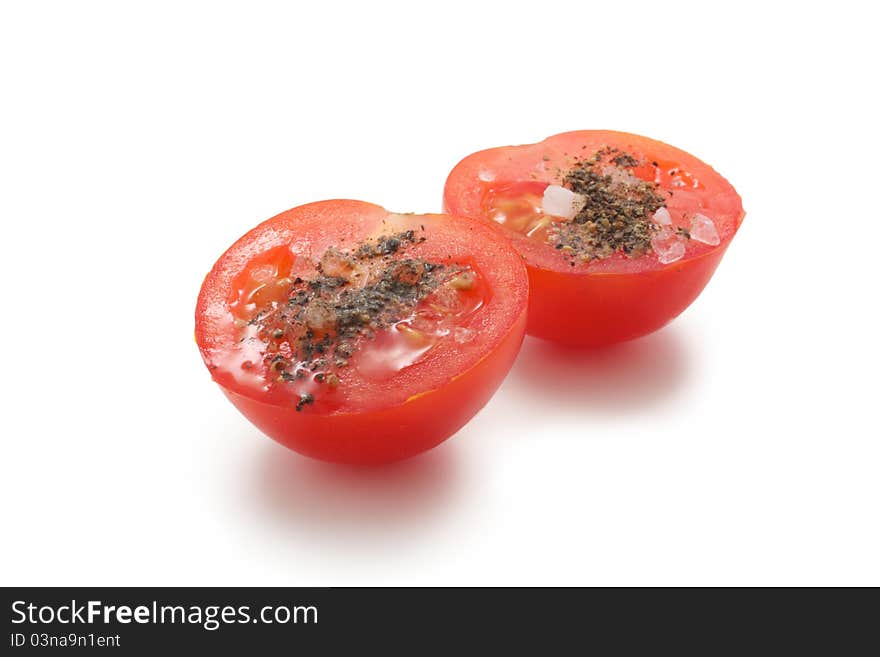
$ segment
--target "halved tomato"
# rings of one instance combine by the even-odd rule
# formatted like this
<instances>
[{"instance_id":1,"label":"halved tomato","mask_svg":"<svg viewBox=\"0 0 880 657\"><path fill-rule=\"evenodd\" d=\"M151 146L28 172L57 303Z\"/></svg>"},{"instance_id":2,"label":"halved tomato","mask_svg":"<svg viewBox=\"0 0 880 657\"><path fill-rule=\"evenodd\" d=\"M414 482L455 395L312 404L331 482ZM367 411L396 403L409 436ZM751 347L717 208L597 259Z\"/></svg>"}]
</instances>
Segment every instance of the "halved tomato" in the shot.
<instances>
[{"instance_id":1,"label":"halved tomato","mask_svg":"<svg viewBox=\"0 0 880 657\"><path fill-rule=\"evenodd\" d=\"M705 287L744 217L741 199L732 186L708 165L680 149L644 137L613 131L577 131L557 135L535 144L495 148L475 153L462 160L450 173L444 191L444 211L501 224L527 263L530 282L528 334L571 345L596 346L635 338L659 329L683 311Z\"/></svg>"},{"instance_id":2,"label":"halved tomato","mask_svg":"<svg viewBox=\"0 0 880 657\"><path fill-rule=\"evenodd\" d=\"M378 463L401 459L431 448L455 433L487 402L512 365L524 335L529 280L521 259L497 228L475 220L445 215L393 214L376 205L345 199L308 204L279 214L251 230L222 255L204 281L196 308L196 340L214 380L238 409L267 435L298 452L331 462Z\"/></svg>"}]
</instances>

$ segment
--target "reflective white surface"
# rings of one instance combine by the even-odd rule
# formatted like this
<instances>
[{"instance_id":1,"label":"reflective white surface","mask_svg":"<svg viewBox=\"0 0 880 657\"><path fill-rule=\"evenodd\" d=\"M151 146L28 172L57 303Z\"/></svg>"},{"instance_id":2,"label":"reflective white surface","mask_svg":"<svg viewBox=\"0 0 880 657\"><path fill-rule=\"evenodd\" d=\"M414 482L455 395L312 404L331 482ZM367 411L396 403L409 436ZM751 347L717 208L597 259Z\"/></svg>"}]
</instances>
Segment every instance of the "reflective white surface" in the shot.
<instances>
[{"instance_id":1,"label":"reflective white surface","mask_svg":"<svg viewBox=\"0 0 880 657\"><path fill-rule=\"evenodd\" d=\"M880 584L877 306L877 104L869 84L878 55L872 24L852 2L798 10L798 30L791 29L789 10L771 5L717 9L706 3L549 4L447 3L407 10L368 4L243 8L166 4L137 11L118 3L58 3L50 10L29 3L1 8L0 200L3 302L2 527L0 578L4 584L310 584ZM711 163L739 189L749 215L709 287L670 327L643 340L593 353L577 353L529 340L501 392L458 436L420 459L376 470L356 471L308 461L270 442L241 417L211 382L192 339L194 304L201 280L221 251L256 223L291 206L325 198L359 198L399 211L438 211L445 175L460 158L484 147L527 142L579 128L610 128L646 134L684 148ZM590 66L583 53L613 53ZM541 92L550 86L567 92L552 99ZM552 32L553 42L522 42ZM586 65L586 78L569 77Z\"/></svg>"}]
</instances>

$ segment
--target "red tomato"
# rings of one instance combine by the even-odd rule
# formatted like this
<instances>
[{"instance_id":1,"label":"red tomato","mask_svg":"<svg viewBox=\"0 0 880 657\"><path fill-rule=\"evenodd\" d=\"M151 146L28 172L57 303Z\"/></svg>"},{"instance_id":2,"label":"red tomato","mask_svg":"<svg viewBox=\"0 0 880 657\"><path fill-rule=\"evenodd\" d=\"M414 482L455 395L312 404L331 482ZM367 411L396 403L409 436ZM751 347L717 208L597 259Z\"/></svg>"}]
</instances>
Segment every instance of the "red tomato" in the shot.
<instances>
[{"instance_id":1,"label":"red tomato","mask_svg":"<svg viewBox=\"0 0 880 657\"><path fill-rule=\"evenodd\" d=\"M528 334L571 345L597 346L635 338L656 331L682 312L701 293L745 216L740 198L731 185L709 166L688 153L654 140L626 133L606 131L579 131L560 134L535 144L495 148L468 155L450 173L444 191L444 211L501 223L527 264L530 282ZM648 215L651 247L626 254L620 248L609 254L572 257L572 248L558 237L566 224L585 220L552 216L543 211L543 196L548 185L571 187L571 170L595 155L599 175L618 176L625 191L634 185L651 185L664 200L670 223L662 227ZM623 154L633 159L613 160Z\"/></svg>"},{"instance_id":2,"label":"red tomato","mask_svg":"<svg viewBox=\"0 0 880 657\"><path fill-rule=\"evenodd\" d=\"M302 454L329 461L351 463L381 463L405 458L431 448L455 433L487 402L512 365L524 335L529 281L522 262L500 230L478 221L445 215L395 215L374 204L338 199L309 204L282 213L252 229L222 255L204 281L196 308L196 339L205 362L222 391L245 416L270 437Z\"/></svg>"}]
</instances>

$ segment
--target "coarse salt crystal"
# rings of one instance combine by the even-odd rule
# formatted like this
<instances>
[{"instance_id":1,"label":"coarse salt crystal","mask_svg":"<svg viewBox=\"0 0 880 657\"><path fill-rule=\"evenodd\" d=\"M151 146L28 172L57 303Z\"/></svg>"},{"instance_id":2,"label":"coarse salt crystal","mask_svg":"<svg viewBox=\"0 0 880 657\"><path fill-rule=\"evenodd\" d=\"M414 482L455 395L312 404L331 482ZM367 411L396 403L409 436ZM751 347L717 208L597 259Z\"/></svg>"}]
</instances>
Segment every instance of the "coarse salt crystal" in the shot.
<instances>
[{"instance_id":1,"label":"coarse salt crystal","mask_svg":"<svg viewBox=\"0 0 880 657\"><path fill-rule=\"evenodd\" d=\"M672 221L671 215L666 207L661 207L653 214L653 221L657 224L663 226L667 226L671 225Z\"/></svg>"},{"instance_id":2,"label":"coarse salt crystal","mask_svg":"<svg viewBox=\"0 0 880 657\"><path fill-rule=\"evenodd\" d=\"M690 232L690 237L695 240L713 246L720 244L720 238L714 223L710 218L704 215L697 213L692 217Z\"/></svg>"},{"instance_id":3,"label":"coarse salt crystal","mask_svg":"<svg viewBox=\"0 0 880 657\"><path fill-rule=\"evenodd\" d=\"M549 185L544 192L542 204L543 211L547 214L562 217L568 219L573 219L585 204L586 200L584 196L573 192L564 187L556 185Z\"/></svg>"},{"instance_id":4,"label":"coarse salt crystal","mask_svg":"<svg viewBox=\"0 0 880 657\"><path fill-rule=\"evenodd\" d=\"M604 166L602 170L603 175L611 177L612 182L627 185L637 185L641 180L637 177L629 170L611 166Z\"/></svg>"},{"instance_id":5,"label":"coarse salt crystal","mask_svg":"<svg viewBox=\"0 0 880 657\"><path fill-rule=\"evenodd\" d=\"M682 258L685 253L685 243L682 237L667 228L662 228L651 238L651 245L659 260L663 264L668 264L676 261Z\"/></svg>"}]
</instances>

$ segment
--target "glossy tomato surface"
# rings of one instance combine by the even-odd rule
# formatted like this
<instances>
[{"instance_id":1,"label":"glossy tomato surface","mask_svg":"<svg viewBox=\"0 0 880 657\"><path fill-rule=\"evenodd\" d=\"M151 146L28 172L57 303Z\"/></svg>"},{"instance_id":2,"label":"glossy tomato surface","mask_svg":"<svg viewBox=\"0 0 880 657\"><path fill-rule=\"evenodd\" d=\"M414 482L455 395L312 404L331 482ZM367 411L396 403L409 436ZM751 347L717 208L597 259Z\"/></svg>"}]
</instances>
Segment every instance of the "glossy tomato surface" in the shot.
<instances>
[{"instance_id":1,"label":"glossy tomato surface","mask_svg":"<svg viewBox=\"0 0 880 657\"><path fill-rule=\"evenodd\" d=\"M745 216L740 198L732 186L710 166L682 150L645 137L613 131L577 131L556 135L536 144L502 147L477 152L463 159L450 173L444 191L444 211L454 214L473 217L500 224L526 261L530 282L528 334L570 345L598 346L636 338L661 328L684 310L703 290ZM566 174L586 158L603 151L633 157L627 169L609 172L653 185L664 199L670 223L663 230L681 243L673 245L680 250L671 256L651 250L629 254L619 251L607 257L578 260L569 257L547 238L547 225L558 219L546 215L542 201L548 185L566 186ZM709 223L709 237L695 232L694 221Z\"/></svg>"},{"instance_id":2,"label":"glossy tomato surface","mask_svg":"<svg viewBox=\"0 0 880 657\"><path fill-rule=\"evenodd\" d=\"M522 342L526 320L528 277L521 259L498 228L475 220L445 215L393 214L373 204L347 200L317 202L284 212L250 230L221 256L203 283L196 308L196 340L213 378L233 404L263 432L286 446L308 456L340 463L375 464L406 458L433 447L456 432L487 402L510 368Z\"/></svg>"}]
</instances>

